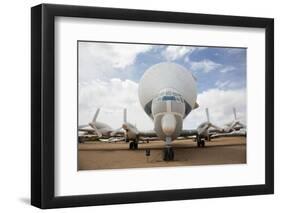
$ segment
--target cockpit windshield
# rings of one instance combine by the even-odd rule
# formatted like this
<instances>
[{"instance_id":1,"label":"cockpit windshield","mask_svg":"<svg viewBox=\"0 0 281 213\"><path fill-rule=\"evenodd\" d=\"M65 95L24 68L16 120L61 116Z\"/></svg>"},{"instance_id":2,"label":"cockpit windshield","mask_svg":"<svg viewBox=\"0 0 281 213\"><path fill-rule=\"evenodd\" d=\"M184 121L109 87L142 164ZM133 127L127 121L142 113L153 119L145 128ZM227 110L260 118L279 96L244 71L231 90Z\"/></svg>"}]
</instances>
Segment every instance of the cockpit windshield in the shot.
<instances>
[{"instance_id":1,"label":"cockpit windshield","mask_svg":"<svg viewBox=\"0 0 281 213\"><path fill-rule=\"evenodd\" d=\"M162 99L162 101L172 100L176 100L176 97L174 96L163 96Z\"/></svg>"},{"instance_id":2,"label":"cockpit windshield","mask_svg":"<svg viewBox=\"0 0 281 213\"><path fill-rule=\"evenodd\" d=\"M156 99L157 102L171 101L175 101L179 103L184 103L184 101L182 97L178 93L171 91L168 90L168 91L161 92L159 96Z\"/></svg>"}]
</instances>

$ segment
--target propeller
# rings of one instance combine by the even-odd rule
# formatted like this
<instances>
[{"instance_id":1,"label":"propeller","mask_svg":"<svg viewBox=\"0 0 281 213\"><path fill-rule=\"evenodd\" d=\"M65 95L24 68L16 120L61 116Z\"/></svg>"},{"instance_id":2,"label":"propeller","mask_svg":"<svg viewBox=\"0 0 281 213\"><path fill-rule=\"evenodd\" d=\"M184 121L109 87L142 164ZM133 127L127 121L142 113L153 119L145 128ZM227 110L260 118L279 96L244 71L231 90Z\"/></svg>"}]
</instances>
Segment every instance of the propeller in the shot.
<instances>
[{"instance_id":1,"label":"propeller","mask_svg":"<svg viewBox=\"0 0 281 213\"><path fill-rule=\"evenodd\" d=\"M230 132L235 131L235 127L239 126L241 128L245 128L247 127L238 120L237 121L237 116L236 109L234 106L233 110L234 120L231 122L225 125L227 126L222 130L225 132Z\"/></svg>"},{"instance_id":2,"label":"propeller","mask_svg":"<svg viewBox=\"0 0 281 213\"><path fill-rule=\"evenodd\" d=\"M123 122L126 123L127 123L127 110L128 109L124 108L123 115Z\"/></svg>"},{"instance_id":3,"label":"propeller","mask_svg":"<svg viewBox=\"0 0 281 213\"><path fill-rule=\"evenodd\" d=\"M245 128L247 127L238 120L237 119L236 109L234 106L233 110L234 120L231 125L231 130L235 130L235 128L238 124L241 128Z\"/></svg>"},{"instance_id":4,"label":"propeller","mask_svg":"<svg viewBox=\"0 0 281 213\"><path fill-rule=\"evenodd\" d=\"M100 108L98 108L92 120L93 121L88 124L88 125L93 128L95 132L98 136L99 137L103 136L102 135L102 133L98 130L96 126L96 122L98 115L100 111Z\"/></svg>"},{"instance_id":5,"label":"propeller","mask_svg":"<svg viewBox=\"0 0 281 213\"><path fill-rule=\"evenodd\" d=\"M208 130L211 126L212 127L220 131L221 131L221 127L220 129L219 127L215 125L210 122L209 111L207 107L205 110L206 111L207 123L207 128Z\"/></svg>"},{"instance_id":6,"label":"propeller","mask_svg":"<svg viewBox=\"0 0 281 213\"><path fill-rule=\"evenodd\" d=\"M127 134L127 123L126 125L127 121L127 110L128 109L124 108L123 113L123 123L121 127L117 129L110 133L110 136L114 136L123 129L124 129L124 138L126 142Z\"/></svg>"},{"instance_id":7,"label":"propeller","mask_svg":"<svg viewBox=\"0 0 281 213\"><path fill-rule=\"evenodd\" d=\"M237 120L236 112L236 108L233 108L234 120Z\"/></svg>"},{"instance_id":8,"label":"propeller","mask_svg":"<svg viewBox=\"0 0 281 213\"><path fill-rule=\"evenodd\" d=\"M206 109L205 109L208 123L210 123L209 115L209 111L207 107Z\"/></svg>"}]
</instances>

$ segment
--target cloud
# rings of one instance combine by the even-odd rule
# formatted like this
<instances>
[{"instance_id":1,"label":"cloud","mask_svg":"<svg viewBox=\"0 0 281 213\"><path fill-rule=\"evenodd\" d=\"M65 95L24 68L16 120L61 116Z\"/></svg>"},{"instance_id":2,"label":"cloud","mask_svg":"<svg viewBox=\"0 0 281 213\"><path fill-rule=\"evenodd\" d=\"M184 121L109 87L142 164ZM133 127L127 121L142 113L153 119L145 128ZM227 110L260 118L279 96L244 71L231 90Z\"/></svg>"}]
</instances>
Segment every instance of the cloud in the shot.
<instances>
[{"instance_id":1,"label":"cloud","mask_svg":"<svg viewBox=\"0 0 281 213\"><path fill-rule=\"evenodd\" d=\"M206 49L205 47L201 47L177 46L168 46L161 53L164 58L169 61L174 61L182 58L189 55L195 51Z\"/></svg>"},{"instance_id":2,"label":"cloud","mask_svg":"<svg viewBox=\"0 0 281 213\"><path fill-rule=\"evenodd\" d=\"M186 62L188 62L190 66L190 69L193 71L201 71L205 73L209 73L210 72L218 69L222 67L222 65L213 61L208 59L203 59L205 60L197 61L199 62L195 61L186 60Z\"/></svg>"},{"instance_id":3,"label":"cloud","mask_svg":"<svg viewBox=\"0 0 281 213\"><path fill-rule=\"evenodd\" d=\"M127 73L123 72L126 67L133 65L138 55L149 51L154 47L150 45L143 45L141 44L137 45L133 44L113 43L108 43L86 42L79 42L79 82L88 81L90 79L105 79L114 77L119 76L122 74L126 75Z\"/></svg>"},{"instance_id":4,"label":"cloud","mask_svg":"<svg viewBox=\"0 0 281 213\"><path fill-rule=\"evenodd\" d=\"M138 84L133 81L127 80L122 81L121 79L110 79L109 81L95 80L90 83L79 84L79 125L83 124L87 124L92 118L97 108L101 108L99 116L97 120L104 122L108 124L114 128L119 128L123 122L123 109L127 107L127 120L133 124L136 124L138 129L144 130L153 129L153 124L149 117L145 113L140 104L138 98Z\"/></svg>"},{"instance_id":5,"label":"cloud","mask_svg":"<svg viewBox=\"0 0 281 213\"><path fill-rule=\"evenodd\" d=\"M84 48L88 49L89 52L91 57L93 57L92 60L97 59L95 60L100 60L105 61L115 68L119 68L123 69L128 66L133 64L138 54L143 53L149 51L152 47L151 45L133 44L127 44L119 43L121 44L114 43L116 44L105 43L83 42L80 44L80 48Z\"/></svg>"},{"instance_id":6,"label":"cloud","mask_svg":"<svg viewBox=\"0 0 281 213\"><path fill-rule=\"evenodd\" d=\"M205 111L205 107L209 109L210 118L211 122L219 126L222 126L227 123L234 119L233 112L233 108L235 107L237 112L237 116L242 122L246 124L246 89L226 90L219 89L212 89L203 92L198 95L197 100L199 104L199 108L192 111L187 117L184 122L184 128L195 128L201 123L207 120Z\"/></svg>"},{"instance_id":7,"label":"cloud","mask_svg":"<svg viewBox=\"0 0 281 213\"><path fill-rule=\"evenodd\" d=\"M223 67L220 71L222 73L227 73L231 71L235 70L235 67L231 66L227 66Z\"/></svg>"}]
</instances>

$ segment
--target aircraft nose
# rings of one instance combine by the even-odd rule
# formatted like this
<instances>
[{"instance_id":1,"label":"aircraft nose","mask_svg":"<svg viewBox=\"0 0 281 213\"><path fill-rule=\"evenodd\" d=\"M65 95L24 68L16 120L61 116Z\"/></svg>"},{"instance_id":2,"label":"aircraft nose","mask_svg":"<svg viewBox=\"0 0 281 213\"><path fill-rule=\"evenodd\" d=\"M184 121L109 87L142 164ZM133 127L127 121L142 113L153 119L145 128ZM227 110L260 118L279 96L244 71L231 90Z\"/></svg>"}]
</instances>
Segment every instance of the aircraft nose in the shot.
<instances>
[{"instance_id":1,"label":"aircraft nose","mask_svg":"<svg viewBox=\"0 0 281 213\"><path fill-rule=\"evenodd\" d=\"M176 128L176 120L174 115L172 114L166 114L162 117L161 122L161 124L162 130L166 136L171 136L174 132Z\"/></svg>"}]
</instances>

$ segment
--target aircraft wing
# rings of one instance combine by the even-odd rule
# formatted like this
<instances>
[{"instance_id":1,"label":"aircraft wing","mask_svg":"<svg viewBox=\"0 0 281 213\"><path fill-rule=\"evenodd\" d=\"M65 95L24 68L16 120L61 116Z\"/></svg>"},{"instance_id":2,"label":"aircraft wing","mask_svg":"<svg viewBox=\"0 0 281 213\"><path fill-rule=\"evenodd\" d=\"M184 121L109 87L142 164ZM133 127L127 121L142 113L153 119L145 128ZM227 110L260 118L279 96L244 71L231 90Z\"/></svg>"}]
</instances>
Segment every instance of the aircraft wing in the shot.
<instances>
[{"instance_id":1,"label":"aircraft wing","mask_svg":"<svg viewBox=\"0 0 281 213\"><path fill-rule=\"evenodd\" d=\"M104 142L113 143L117 142L124 141L124 138L122 137L118 137L114 138L116 137L110 137L112 138L100 139L99 140L99 141Z\"/></svg>"},{"instance_id":2,"label":"aircraft wing","mask_svg":"<svg viewBox=\"0 0 281 213\"><path fill-rule=\"evenodd\" d=\"M180 136L183 137L192 136L196 136L198 133L199 132L195 129L193 130L182 130ZM139 132L139 136L144 137L158 137L155 131L153 130L149 131L147 131Z\"/></svg>"},{"instance_id":3,"label":"aircraft wing","mask_svg":"<svg viewBox=\"0 0 281 213\"><path fill-rule=\"evenodd\" d=\"M182 130L180 136L182 137L193 136L197 136L198 135L198 131L195 129L191 130Z\"/></svg>"},{"instance_id":4,"label":"aircraft wing","mask_svg":"<svg viewBox=\"0 0 281 213\"><path fill-rule=\"evenodd\" d=\"M87 128L89 129L83 128L79 128L78 131L81 132L88 132L94 134L96 131L93 129L91 129Z\"/></svg>"},{"instance_id":5,"label":"aircraft wing","mask_svg":"<svg viewBox=\"0 0 281 213\"><path fill-rule=\"evenodd\" d=\"M158 137L155 131L154 130L150 130L148 131L142 131L138 132L138 135L141 137L148 137L146 138L153 137Z\"/></svg>"},{"instance_id":6,"label":"aircraft wing","mask_svg":"<svg viewBox=\"0 0 281 213\"><path fill-rule=\"evenodd\" d=\"M215 138L226 137L246 137L246 132L233 132L229 133L220 133L212 135L211 138Z\"/></svg>"},{"instance_id":7,"label":"aircraft wing","mask_svg":"<svg viewBox=\"0 0 281 213\"><path fill-rule=\"evenodd\" d=\"M210 129L208 130L209 134L217 134L222 133L224 132L216 129Z\"/></svg>"}]
</instances>

